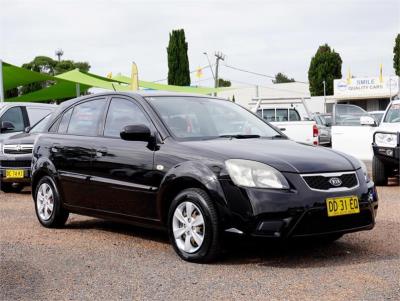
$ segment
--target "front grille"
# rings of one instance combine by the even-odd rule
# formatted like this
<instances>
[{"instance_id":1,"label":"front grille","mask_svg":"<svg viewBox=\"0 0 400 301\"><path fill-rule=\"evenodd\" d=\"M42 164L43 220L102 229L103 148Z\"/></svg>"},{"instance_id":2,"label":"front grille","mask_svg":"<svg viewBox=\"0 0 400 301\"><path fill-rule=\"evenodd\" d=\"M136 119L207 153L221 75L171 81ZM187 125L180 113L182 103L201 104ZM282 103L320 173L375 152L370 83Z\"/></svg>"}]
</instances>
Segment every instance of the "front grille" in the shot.
<instances>
[{"instance_id":1,"label":"front grille","mask_svg":"<svg viewBox=\"0 0 400 301\"><path fill-rule=\"evenodd\" d=\"M13 145L4 145L3 148L3 153L6 154L19 155L28 154L32 153L33 149L33 145L31 144L15 144Z\"/></svg>"},{"instance_id":2,"label":"front grille","mask_svg":"<svg viewBox=\"0 0 400 301\"><path fill-rule=\"evenodd\" d=\"M319 234L352 229L357 228L368 226L373 224L373 218L369 210L361 210L360 213L333 217L328 217L326 211L322 210L317 210L313 211L309 211L300 221L293 233L294 236L300 235L306 235Z\"/></svg>"},{"instance_id":3,"label":"front grille","mask_svg":"<svg viewBox=\"0 0 400 301\"><path fill-rule=\"evenodd\" d=\"M357 177L355 173L347 173L339 175L328 175L330 174L322 175L312 175L308 176L303 174L303 178L307 184L311 189L323 190L327 190L341 188L352 188L358 185ZM341 184L337 186L332 185L329 181L333 178L337 178L341 180Z\"/></svg>"},{"instance_id":4,"label":"front grille","mask_svg":"<svg viewBox=\"0 0 400 301\"><path fill-rule=\"evenodd\" d=\"M2 160L4 161L0 161L0 166L3 167L17 167L30 168L31 166L31 161L29 160Z\"/></svg>"}]
</instances>

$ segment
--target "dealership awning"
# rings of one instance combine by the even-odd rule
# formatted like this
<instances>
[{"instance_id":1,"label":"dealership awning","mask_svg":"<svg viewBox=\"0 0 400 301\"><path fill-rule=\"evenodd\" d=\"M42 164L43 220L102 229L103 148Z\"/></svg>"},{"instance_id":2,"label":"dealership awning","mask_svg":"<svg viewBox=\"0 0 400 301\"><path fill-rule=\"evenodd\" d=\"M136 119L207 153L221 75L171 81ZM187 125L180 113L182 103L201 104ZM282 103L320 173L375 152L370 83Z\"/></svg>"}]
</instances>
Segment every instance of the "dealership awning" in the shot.
<instances>
[{"instance_id":1,"label":"dealership awning","mask_svg":"<svg viewBox=\"0 0 400 301\"><path fill-rule=\"evenodd\" d=\"M55 76L32 71L4 62L2 64L4 92L14 88L32 83L48 81L54 82L54 84L37 91L25 94L21 96L6 99L6 101L14 102L18 101L27 102L42 102L46 101L71 98L76 97L79 91L83 92L93 87L116 91L132 91L130 86L132 82L130 77L119 75L111 79L106 77L99 76L94 74L81 72L77 69ZM192 87L188 86L186 87L162 84L146 81L139 80L139 87L146 89L199 94L211 94L215 92L223 91L230 88L220 88Z\"/></svg>"},{"instance_id":2,"label":"dealership awning","mask_svg":"<svg viewBox=\"0 0 400 301\"><path fill-rule=\"evenodd\" d=\"M139 87L146 89L157 90L167 91L172 92L191 93L196 94L211 94L217 92L225 91L232 88L212 88L202 87L182 86L168 85L151 82L147 81L139 80ZM117 81L122 82L129 84L131 83L131 78L123 75L118 75L112 78L112 79Z\"/></svg>"}]
</instances>

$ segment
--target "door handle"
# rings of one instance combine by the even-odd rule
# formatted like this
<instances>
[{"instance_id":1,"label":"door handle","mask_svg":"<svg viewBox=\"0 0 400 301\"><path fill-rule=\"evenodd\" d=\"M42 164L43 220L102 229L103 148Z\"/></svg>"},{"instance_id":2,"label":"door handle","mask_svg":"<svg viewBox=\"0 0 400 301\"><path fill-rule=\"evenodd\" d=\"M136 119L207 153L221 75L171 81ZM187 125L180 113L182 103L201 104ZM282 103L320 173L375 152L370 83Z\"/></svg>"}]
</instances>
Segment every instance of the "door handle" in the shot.
<instances>
[{"instance_id":1,"label":"door handle","mask_svg":"<svg viewBox=\"0 0 400 301\"><path fill-rule=\"evenodd\" d=\"M97 149L95 153L96 157L101 157L107 155L107 151L108 152L106 147L102 147L102 148Z\"/></svg>"}]
</instances>

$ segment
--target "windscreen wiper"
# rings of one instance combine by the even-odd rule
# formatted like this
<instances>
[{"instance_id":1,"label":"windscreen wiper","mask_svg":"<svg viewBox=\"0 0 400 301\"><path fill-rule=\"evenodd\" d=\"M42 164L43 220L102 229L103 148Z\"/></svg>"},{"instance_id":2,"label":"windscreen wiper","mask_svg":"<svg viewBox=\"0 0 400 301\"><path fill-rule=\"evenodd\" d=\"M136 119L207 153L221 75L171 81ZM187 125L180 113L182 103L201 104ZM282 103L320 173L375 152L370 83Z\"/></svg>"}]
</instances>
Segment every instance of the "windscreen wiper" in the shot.
<instances>
[{"instance_id":1,"label":"windscreen wiper","mask_svg":"<svg viewBox=\"0 0 400 301\"><path fill-rule=\"evenodd\" d=\"M289 139L285 136L281 135L276 135L269 137L269 139Z\"/></svg>"},{"instance_id":2,"label":"windscreen wiper","mask_svg":"<svg viewBox=\"0 0 400 301\"><path fill-rule=\"evenodd\" d=\"M256 138L260 138L260 135L255 135L247 134L249 135L242 134L239 134L235 135L220 135L219 138L228 138L245 139Z\"/></svg>"}]
</instances>

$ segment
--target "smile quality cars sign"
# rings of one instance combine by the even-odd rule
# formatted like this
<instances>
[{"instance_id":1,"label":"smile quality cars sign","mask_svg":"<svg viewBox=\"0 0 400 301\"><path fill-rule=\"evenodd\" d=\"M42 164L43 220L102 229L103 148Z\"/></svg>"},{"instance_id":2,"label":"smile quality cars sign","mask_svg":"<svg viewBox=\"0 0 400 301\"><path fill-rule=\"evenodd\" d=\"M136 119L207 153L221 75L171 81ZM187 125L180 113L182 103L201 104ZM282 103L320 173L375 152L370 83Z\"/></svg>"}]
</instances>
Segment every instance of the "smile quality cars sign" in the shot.
<instances>
[{"instance_id":1,"label":"smile quality cars sign","mask_svg":"<svg viewBox=\"0 0 400 301\"><path fill-rule=\"evenodd\" d=\"M393 76L391 77L384 77L381 79L378 77L351 78L351 80L342 79L334 80L334 96L339 97L360 97L383 96L387 96L397 94L399 90L399 76Z\"/></svg>"}]
</instances>

